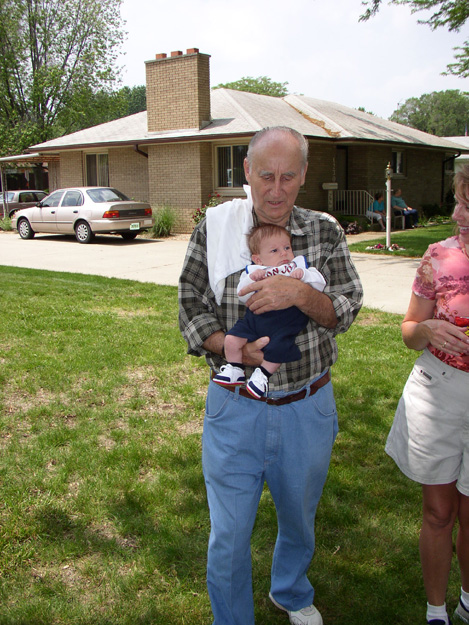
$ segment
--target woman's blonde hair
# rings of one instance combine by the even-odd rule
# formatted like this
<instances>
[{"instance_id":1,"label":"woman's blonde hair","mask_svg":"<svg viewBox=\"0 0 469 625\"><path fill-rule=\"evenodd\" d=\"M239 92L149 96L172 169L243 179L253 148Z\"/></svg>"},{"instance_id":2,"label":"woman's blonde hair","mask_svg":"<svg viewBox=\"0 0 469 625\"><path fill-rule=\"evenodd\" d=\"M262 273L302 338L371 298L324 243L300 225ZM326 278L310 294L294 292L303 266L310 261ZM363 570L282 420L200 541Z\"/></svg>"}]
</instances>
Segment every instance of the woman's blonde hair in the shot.
<instances>
[{"instance_id":1,"label":"woman's blonde hair","mask_svg":"<svg viewBox=\"0 0 469 625\"><path fill-rule=\"evenodd\" d=\"M465 165L454 175L454 185L455 197L457 202L462 204L469 205L469 165Z\"/></svg>"}]
</instances>

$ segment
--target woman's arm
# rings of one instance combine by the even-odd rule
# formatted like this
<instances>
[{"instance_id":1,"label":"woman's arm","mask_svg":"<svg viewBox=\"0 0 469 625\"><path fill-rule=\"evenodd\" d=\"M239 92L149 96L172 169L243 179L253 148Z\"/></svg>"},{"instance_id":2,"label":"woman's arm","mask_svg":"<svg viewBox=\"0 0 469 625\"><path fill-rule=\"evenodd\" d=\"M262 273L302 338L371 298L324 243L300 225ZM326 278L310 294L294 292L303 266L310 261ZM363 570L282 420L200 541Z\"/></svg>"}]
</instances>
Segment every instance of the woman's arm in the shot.
<instances>
[{"instance_id":1,"label":"woman's arm","mask_svg":"<svg viewBox=\"0 0 469 625\"><path fill-rule=\"evenodd\" d=\"M469 338L464 333L464 329L459 328L445 320L433 319L435 300L426 299L412 293L408 310L405 316L401 327L403 340L408 348L421 351L430 345L451 355L469 354Z\"/></svg>"}]
</instances>

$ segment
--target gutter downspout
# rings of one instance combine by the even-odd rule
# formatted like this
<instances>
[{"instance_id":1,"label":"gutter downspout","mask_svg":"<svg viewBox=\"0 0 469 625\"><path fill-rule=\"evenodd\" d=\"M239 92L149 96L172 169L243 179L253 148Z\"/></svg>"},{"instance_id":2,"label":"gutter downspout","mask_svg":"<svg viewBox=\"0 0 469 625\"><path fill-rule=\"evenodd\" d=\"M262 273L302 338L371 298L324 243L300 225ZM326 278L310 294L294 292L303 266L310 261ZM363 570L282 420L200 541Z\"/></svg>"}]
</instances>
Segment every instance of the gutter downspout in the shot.
<instances>
[{"instance_id":1,"label":"gutter downspout","mask_svg":"<svg viewBox=\"0 0 469 625\"><path fill-rule=\"evenodd\" d=\"M454 161L457 157L461 156L461 151L458 152L458 153L447 158L443 160L442 165L442 180L441 193L440 202L442 206L444 204L444 200L445 178L445 164L450 161L452 160ZM453 171L454 169L454 163L453 165Z\"/></svg>"},{"instance_id":2,"label":"gutter downspout","mask_svg":"<svg viewBox=\"0 0 469 625\"><path fill-rule=\"evenodd\" d=\"M139 149L139 148L138 144L135 144L134 147L135 152L136 152L141 155L148 159L148 154L145 152Z\"/></svg>"}]
</instances>

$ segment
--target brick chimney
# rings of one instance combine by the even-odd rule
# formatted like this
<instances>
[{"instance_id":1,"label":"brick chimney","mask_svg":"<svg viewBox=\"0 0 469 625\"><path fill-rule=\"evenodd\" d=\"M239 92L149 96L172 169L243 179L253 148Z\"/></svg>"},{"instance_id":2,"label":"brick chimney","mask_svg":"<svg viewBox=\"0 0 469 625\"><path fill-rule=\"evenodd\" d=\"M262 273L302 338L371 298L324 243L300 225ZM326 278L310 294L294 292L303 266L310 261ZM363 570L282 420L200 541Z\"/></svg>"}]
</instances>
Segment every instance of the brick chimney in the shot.
<instances>
[{"instance_id":1,"label":"brick chimney","mask_svg":"<svg viewBox=\"0 0 469 625\"><path fill-rule=\"evenodd\" d=\"M173 51L169 57L165 54L157 54L154 60L146 61L146 88L148 127L148 132L193 128L200 129L210 123L210 84L209 63L210 55L200 54L197 48L187 49L186 54L181 51Z\"/></svg>"}]
</instances>

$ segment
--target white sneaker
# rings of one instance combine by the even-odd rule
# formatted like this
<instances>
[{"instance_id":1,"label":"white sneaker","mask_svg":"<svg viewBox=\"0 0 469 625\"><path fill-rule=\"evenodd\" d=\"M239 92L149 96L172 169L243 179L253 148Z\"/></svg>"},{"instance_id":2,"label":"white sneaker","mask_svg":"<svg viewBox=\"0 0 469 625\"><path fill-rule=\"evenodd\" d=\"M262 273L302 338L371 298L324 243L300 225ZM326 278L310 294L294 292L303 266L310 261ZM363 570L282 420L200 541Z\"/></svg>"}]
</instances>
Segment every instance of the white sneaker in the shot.
<instances>
[{"instance_id":1,"label":"white sneaker","mask_svg":"<svg viewBox=\"0 0 469 625\"><path fill-rule=\"evenodd\" d=\"M461 599L460 599L457 607L454 614L454 618L457 623L458 620L465 623L469 623L469 612L464 605Z\"/></svg>"},{"instance_id":2,"label":"white sneaker","mask_svg":"<svg viewBox=\"0 0 469 625\"><path fill-rule=\"evenodd\" d=\"M321 615L314 605L312 604L297 611L290 611L286 609L277 602L269 592L269 598L276 607L283 611L287 612L291 625L323 625L323 620Z\"/></svg>"},{"instance_id":3,"label":"white sneaker","mask_svg":"<svg viewBox=\"0 0 469 625\"><path fill-rule=\"evenodd\" d=\"M214 376L213 381L221 385L242 385L245 383L246 379L244 370L238 367L236 367L230 364L221 365L220 372Z\"/></svg>"},{"instance_id":4,"label":"white sneaker","mask_svg":"<svg viewBox=\"0 0 469 625\"><path fill-rule=\"evenodd\" d=\"M259 367L254 370L246 386L247 391L254 397L258 399L264 396L268 389L268 380L267 376L263 373Z\"/></svg>"}]
</instances>

